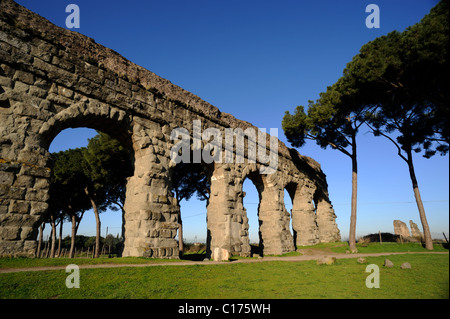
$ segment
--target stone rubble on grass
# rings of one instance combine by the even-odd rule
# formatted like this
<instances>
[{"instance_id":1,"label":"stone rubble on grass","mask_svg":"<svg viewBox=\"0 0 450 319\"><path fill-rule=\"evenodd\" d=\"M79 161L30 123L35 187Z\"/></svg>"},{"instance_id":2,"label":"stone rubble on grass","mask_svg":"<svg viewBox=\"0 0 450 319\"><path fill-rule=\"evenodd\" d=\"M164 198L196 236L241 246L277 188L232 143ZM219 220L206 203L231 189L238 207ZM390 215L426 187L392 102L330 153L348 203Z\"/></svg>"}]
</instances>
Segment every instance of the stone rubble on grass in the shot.
<instances>
[{"instance_id":1,"label":"stone rubble on grass","mask_svg":"<svg viewBox=\"0 0 450 319\"><path fill-rule=\"evenodd\" d=\"M394 266L393 262L388 259L385 259L384 264L384 266L388 268L392 268Z\"/></svg>"},{"instance_id":2,"label":"stone rubble on grass","mask_svg":"<svg viewBox=\"0 0 450 319\"><path fill-rule=\"evenodd\" d=\"M403 263L400 267L402 269L411 269L411 264L407 262Z\"/></svg>"},{"instance_id":3,"label":"stone rubble on grass","mask_svg":"<svg viewBox=\"0 0 450 319\"><path fill-rule=\"evenodd\" d=\"M336 263L336 257L332 257L324 256L317 260L317 265L321 265L325 264L327 265L331 265Z\"/></svg>"},{"instance_id":4,"label":"stone rubble on grass","mask_svg":"<svg viewBox=\"0 0 450 319\"><path fill-rule=\"evenodd\" d=\"M367 259L363 257L359 257L357 260L358 263L361 264L365 264L367 263Z\"/></svg>"}]
</instances>

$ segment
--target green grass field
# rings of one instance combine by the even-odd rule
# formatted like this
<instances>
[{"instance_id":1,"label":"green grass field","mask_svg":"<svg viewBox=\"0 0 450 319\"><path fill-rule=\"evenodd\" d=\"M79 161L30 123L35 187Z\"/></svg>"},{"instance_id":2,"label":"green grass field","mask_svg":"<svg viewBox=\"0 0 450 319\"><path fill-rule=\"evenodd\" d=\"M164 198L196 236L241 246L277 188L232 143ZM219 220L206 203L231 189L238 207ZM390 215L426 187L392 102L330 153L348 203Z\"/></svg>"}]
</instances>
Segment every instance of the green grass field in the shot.
<instances>
[{"instance_id":1,"label":"green grass field","mask_svg":"<svg viewBox=\"0 0 450 319\"><path fill-rule=\"evenodd\" d=\"M427 254L414 254L412 255L394 255L387 257L395 264L394 268L382 267L385 257L367 257L368 264L378 264L380 271L380 288L366 288L365 281L368 275L365 271L367 264L357 264L356 258L339 260L333 265L317 265L315 261L292 262L284 261L270 261L258 263L226 263L215 265L164 266L135 268L129 267L102 269L80 269L80 288L68 289L64 284L69 274L62 270L10 273L0 274L0 298L36 298L40 299L55 298L185 298L205 298L209 299L222 298L252 299L265 298L273 299L284 298L382 298L386 299L421 298L449 298L449 255ZM400 269L400 265L407 261L412 265L412 269ZM135 258L128 261L143 263L142 258ZM79 262L81 260L66 260L66 264ZM3 260L2 268L7 263Z\"/></svg>"},{"instance_id":2,"label":"green grass field","mask_svg":"<svg viewBox=\"0 0 450 319\"><path fill-rule=\"evenodd\" d=\"M404 243L402 244L394 242L386 242L381 244L379 243L373 243L363 244L357 243L356 246L359 253L371 253L394 252L430 252L426 249L425 249L421 243L413 242ZM298 249L303 249L324 250L336 253L345 253L349 248L348 243L342 242L336 242L332 243L324 243L311 246L299 246ZM433 252L449 252L447 244L438 243L434 243L434 248Z\"/></svg>"}]
</instances>

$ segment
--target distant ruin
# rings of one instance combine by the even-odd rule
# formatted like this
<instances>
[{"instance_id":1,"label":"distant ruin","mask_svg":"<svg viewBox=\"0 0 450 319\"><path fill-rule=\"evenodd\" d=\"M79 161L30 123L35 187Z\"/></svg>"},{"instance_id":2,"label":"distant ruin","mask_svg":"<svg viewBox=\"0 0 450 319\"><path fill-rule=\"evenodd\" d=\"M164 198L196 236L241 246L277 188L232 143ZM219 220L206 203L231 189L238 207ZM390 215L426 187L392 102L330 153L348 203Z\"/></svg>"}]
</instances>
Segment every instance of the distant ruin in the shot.
<instances>
[{"instance_id":1,"label":"distant ruin","mask_svg":"<svg viewBox=\"0 0 450 319\"><path fill-rule=\"evenodd\" d=\"M412 237L418 237L423 238L423 234L419 229L418 225L411 220L408 222L410 223L411 233Z\"/></svg>"},{"instance_id":2,"label":"distant ruin","mask_svg":"<svg viewBox=\"0 0 450 319\"><path fill-rule=\"evenodd\" d=\"M399 220L395 220L393 221L394 229L394 233L406 239L413 237L414 238L423 238L423 234L419 229L417 225L411 219L409 222L411 230L411 234L410 232L406 224L406 223L403 222Z\"/></svg>"},{"instance_id":3,"label":"distant ruin","mask_svg":"<svg viewBox=\"0 0 450 319\"><path fill-rule=\"evenodd\" d=\"M410 237L410 233L406 223L403 222L399 220L395 220L393 221L394 229L394 233L397 235L399 235L405 238Z\"/></svg>"}]
</instances>

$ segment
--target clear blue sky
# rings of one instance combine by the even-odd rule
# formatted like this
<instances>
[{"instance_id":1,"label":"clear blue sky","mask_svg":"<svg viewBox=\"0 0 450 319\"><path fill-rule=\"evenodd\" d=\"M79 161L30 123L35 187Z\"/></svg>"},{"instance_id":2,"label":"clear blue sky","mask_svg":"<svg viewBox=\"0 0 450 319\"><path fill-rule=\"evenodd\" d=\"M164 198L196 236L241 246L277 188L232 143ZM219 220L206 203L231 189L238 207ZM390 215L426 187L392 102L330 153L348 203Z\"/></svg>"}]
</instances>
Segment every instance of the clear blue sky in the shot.
<instances>
[{"instance_id":1,"label":"clear blue sky","mask_svg":"<svg viewBox=\"0 0 450 319\"><path fill-rule=\"evenodd\" d=\"M57 1L16 0L21 4L45 17L58 26L65 27L66 6L71 3L79 5L81 13L81 28L76 31L95 39L98 43L113 49L135 63L142 66L201 97L221 110L262 128L279 128L279 138L289 146L281 128L281 120L286 110L293 111L297 105L306 105L340 77L345 66L366 42L394 30L403 31L406 27L418 22L438 2L433 0L307 1L243 1L239 0L213 1L209 0L173 1L90 1L83 0ZM399 219L407 222L411 219L420 225L419 215L416 207L406 164L396 155L395 148L386 140L374 137L362 131L359 136L359 151L358 211L357 234L362 235L380 231L393 232L392 220ZM432 234L437 238L449 230L449 159L438 155L428 160L416 155L415 161L418 180ZM335 209L342 237L348 238L351 190L351 162L345 155L330 149L322 150L314 142L310 142L299 152L318 160L328 179L330 197ZM182 205L186 238L201 240L206 237L205 203L192 200ZM66 131L55 138L50 151L85 145L87 137L92 137L92 132L82 130L72 134ZM257 193L250 181L245 181L244 190L248 194L244 200L250 220L250 236L253 241L257 241ZM379 5L381 25L380 29L369 29L365 27L366 6L371 3ZM114 211L102 214L102 235L108 225L109 233L120 232L120 217ZM91 235L96 234L93 213L87 213L79 232ZM292 205L286 200L288 211Z\"/></svg>"}]
</instances>

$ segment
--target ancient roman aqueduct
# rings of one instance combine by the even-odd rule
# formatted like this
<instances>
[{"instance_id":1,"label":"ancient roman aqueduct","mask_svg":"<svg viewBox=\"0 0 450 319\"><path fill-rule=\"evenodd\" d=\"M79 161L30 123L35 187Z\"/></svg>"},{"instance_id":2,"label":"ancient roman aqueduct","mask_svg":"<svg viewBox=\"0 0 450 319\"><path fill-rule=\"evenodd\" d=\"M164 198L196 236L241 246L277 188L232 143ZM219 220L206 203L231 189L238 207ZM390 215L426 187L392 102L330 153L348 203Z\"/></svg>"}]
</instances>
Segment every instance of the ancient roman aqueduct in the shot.
<instances>
[{"instance_id":1,"label":"ancient roman aqueduct","mask_svg":"<svg viewBox=\"0 0 450 319\"><path fill-rule=\"evenodd\" d=\"M192 134L192 120L201 120L202 128L216 128L223 131L227 128L254 128L250 123L236 119L181 88L124 58L115 52L78 33L57 27L45 19L10 0L1 0L0 5L0 255L35 256L37 230L48 209L50 168L48 147L55 136L64 128L85 127L97 129L113 136L134 151L134 175L128 179L125 207L125 244L123 256L178 258L177 232L179 207L170 189L171 172L175 164L170 161L170 150L174 143L170 138L171 131L177 127L185 128ZM332 206L328 198L326 178L318 163L277 141L278 169L272 174L260 174L260 168L265 164L258 161L254 163L213 163L210 196L207 207L208 250L211 257L219 260L230 254L249 255L248 219L243 204L242 184L246 178L251 179L259 192L260 200L258 211L260 239L264 254L281 254L295 250L294 237L297 245L312 244L339 240L340 236ZM294 203L290 215L284 204L284 189L288 191ZM291 217L294 236L288 229Z\"/></svg>"}]
</instances>

